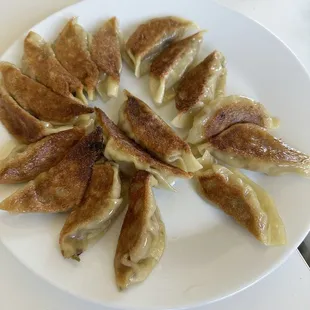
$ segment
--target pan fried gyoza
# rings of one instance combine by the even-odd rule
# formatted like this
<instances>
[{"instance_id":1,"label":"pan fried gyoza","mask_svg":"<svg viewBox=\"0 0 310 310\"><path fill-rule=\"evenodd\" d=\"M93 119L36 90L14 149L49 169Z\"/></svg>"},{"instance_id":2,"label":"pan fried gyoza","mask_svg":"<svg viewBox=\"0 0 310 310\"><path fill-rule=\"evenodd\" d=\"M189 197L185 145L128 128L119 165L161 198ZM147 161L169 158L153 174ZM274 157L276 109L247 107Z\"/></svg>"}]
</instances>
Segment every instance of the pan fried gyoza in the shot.
<instances>
[{"instance_id":1,"label":"pan fried gyoza","mask_svg":"<svg viewBox=\"0 0 310 310\"><path fill-rule=\"evenodd\" d=\"M277 120L271 117L270 116L263 105L248 98L234 95L233 96L223 97L216 99L205 106L194 118L193 126L189 132L187 142L194 144L205 142L211 137L216 135L232 125L238 123L252 123L268 129L271 128L277 127Z\"/></svg>"},{"instance_id":2,"label":"pan fried gyoza","mask_svg":"<svg viewBox=\"0 0 310 310\"><path fill-rule=\"evenodd\" d=\"M56 58L55 54L50 44L45 41L40 35L30 30L24 41L23 71L32 78L43 84L51 89L55 92L66 97L70 97L74 94L85 103L87 103L85 96L83 94L83 86L81 82L64 68Z\"/></svg>"},{"instance_id":3,"label":"pan fried gyoza","mask_svg":"<svg viewBox=\"0 0 310 310\"><path fill-rule=\"evenodd\" d=\"M68 217L60 234L59 242L62 254L66 258L72 258L78 260L80 254L87 250L88 246L94 243L100 239L121 212L121 186L118 168L116 164L105 162L107 163L96 163L93 168L91 179L80 206L72 211Z\"/></svg>"},{"instance_id":4,"label":"pan fried gyoza","mask_svg":"<svg viewBox=\"0 0 310 310\"><path fill-rule=\"evenodd\" d=\"M285 173L295 173L309 177L310 175L310 157L292 148L270 134L266 129L254 124L247 123L245 124L237 124L233 125L218 135L209 139L208 143L200 145L199 149L202 154L206 149L216 158L229 165L238 168L243 168L251 170L258 171L271 175L277 175Z\"/></svg>"},{"instance_id":5,"label":"pan fried gyoza","mask_svg":"<svg viewBox=\"0 0 310 310\"><path fill-rule=\"evenodd\" d=\"M77 22L77 18L71 18L59 35L54 43L53 47L56 57L65 69L78 79L84 86L87 92L89 100L93 100L94 96L95 88L97 84L99 76L99 72L96 65L91 58L88 46L89 45L87 32Z\"/></svg>"},{"instance_id":6,"label":"pan fried gyoza","mask_svg":"<svg viewBox=\"0 0 310 310\"><path fill-rule=\"evenodd\" d=\"M175 103L179 114L173 119L172 124L176 127L180 128L189 127L192 125L193 118L202 108L205 104L218 97L224 95L226 80L226 75L227 73L225 65L225 58L220 52L214 51L195 67L187 72L181 80L176 90Z\"/></svg>"},{"instance_id":7,"label":"pan fried gyoza","mask_svg":"<svg viewBox=\"0 0 310 310\"><path fill-rule=\"evenodd\" d=\"M142 101L131 94L127 91L124 92L127 98L119 112L119 125L124 132L153 155L166 163L182 169L183 170L189 172L194 172L202 168L195 157L194 157L188 144L181 139L163 120Z\"/></svg>"},{"instance_id":8,"label":"pan fried gyoza","mask_svg":"<svg viewBox=\"0 0 310 310\"><path fill-rule=\"evenodd\" d=\"M18 104L8 93L4 88L5 87L0 86L0 119L3 124L10 134L14 136L18 140L23 143L31 143L39 140L48 135L59 131L64 130L64 127L55 128L49 123L40 121L18 105Z\"/></svg>"},{"instance_id":9,"label":"pan fried gyoza","mask_svg":"<svg viewBox=\"0 0 310 310\"><path fill-rule=\"evenodd\" d=\"M73 146L81 139L84 134L84 131L80 129L76 128L60 132L48 136L34 143L27 145L18 146L13 149L7 158L0 160L0 184L11 184L29 181L33 179L41 173L48 170L60 162L72 146Z\"/></svg>"},{"instance_id":10,"label":"pan fried gyoza","mask_svg":"<svg viewBox=\"0 0 310 310\"><path fill-rule=\"evenodd\" d=\"M168 101L174 98L175 94L175 86L195 59L199 51L200 46L203 40L203 32L198 32L198 33L172 44L161 52L153 61L150 68L150 79L149 84L152 97L157 104Z\"/></svg>"},{"instance_id":11,"label":"pan fried gyoza","mask_svg":"<svg viewBox=\"0 0 310 310\"><path fill-rule=\"evenodd\" d=\"M183 36L186 30L194 25L191 21L185 20L177 17L170 16L151 19L140 25L129 38L125 45L125 59L133 69L137 77L140 77L148 72L152 61L162 50L175 41Z\"/></svg>"},{"instance_id":12,"label":"pan fried gyoza","mask_svg":"<svg viewBox=\"0 0 310 310\"><path fill-rule=\"evenodd\" d=\"M27 183L25 187L17 191L0 203L0 209L13 213L33 213L37 212L44 213L55 213L68 211L78 206L81 201L91 176L93 164L102 151L102 129L98 126L94 131L80 140L67 154L62 161L48 171L40 174L33 180Z\"/></svg>"},{"instance_id":13,"label":"pan fried gyoza","mask_svg":"<svg viewBox=\"0 0 310 310\"><path fill-rule=\"evenodd\" d=\"M160 212L157 206L152 192L152 188L157 182L152 175L144 171L138 171L136 175L132 179L129 190L129 205L122 227L118 243L114 261L114 265L116 278L117 287L122 290L133 284L144 281L149 275L159 261L165 249L165 229L164 224L161 219Z\"/></svg>"},{"instance_id":14,"label":"pan fried gyoza","mask_svg":"<svg viewBox=\"0 0 310 310\"><path fill-rule=\"evenodd\" d=\"M42 84L38 83L22 73L18 68L11 64L3 61L0 65L0 71L2 74L5 87L10 94L18 103L21 106L30 113L41 120L47 121L59 124L60 123L73 123L76 117L85 114L92 113L93 109L82 104L79 100L72 98L62 96L54 92Z\"/></svg>"},{"instance_id":15,"label":"pan fried gyoza","mask_svg":"<svg viewBox=\"0 0 310 310\"><path fill-rule=\"evenodd\" d=\"M176 178L191 178L192 174L183 171L177 168L166 164L152 157L133 141L126 136L107 116L104 112L97 108L95 108L98 124L102 126L105 143L105 147L104 156L108 159L117 162L124 173L131 174L136 170L144 170L150 172L158 181L160 185L167 188L171 188L170 183Z\"/></svg>"},{"instance_id":16,"label":"pan fried gyoza","mask_svg":"<svg viewBox=\"0 0 310 310\"><path fill-rule=\"evenodd\" d=\"M282 245L286 243L286 235L284 225L270 196L258 185L237 170L231 170L219 165L214 165L208 170L196 173L202 195L221 209L233 218L241 225L248 229L257 239L266 245Z\"/></svg>"},{"instance_id":17,"label":"pan fried gyoza","mask_svg":"<svg viewBox=\"0 0 310 310\"><path fill-rule=\"evenodd\" d=\"M109 99L105 97L116 97L118 94L119 85L120 81L120 74L122 67L121 51L120 32L118 27L118 23L115 16L104 23L94 35L95 36L90 36L90 52L92 59L97 66L100 72L104 75L102 80L98 82L97 90L103 99Z\"/></svg>"}]
</instances>

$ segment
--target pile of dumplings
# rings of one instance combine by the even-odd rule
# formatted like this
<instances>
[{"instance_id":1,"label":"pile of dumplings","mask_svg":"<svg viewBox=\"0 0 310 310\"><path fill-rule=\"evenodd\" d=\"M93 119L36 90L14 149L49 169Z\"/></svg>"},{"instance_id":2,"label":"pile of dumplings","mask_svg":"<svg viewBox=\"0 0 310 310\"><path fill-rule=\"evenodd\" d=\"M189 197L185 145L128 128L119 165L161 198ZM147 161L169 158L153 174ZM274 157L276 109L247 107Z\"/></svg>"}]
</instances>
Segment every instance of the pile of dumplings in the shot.
<instances>
[{"instance_id":1,"label":"pile of dumplings","mask_svg":"<svg viewBox=\"0 0 310 310\"><path fill-rule=\"evenodd\" d=\"M224 96L227 72L224 55L216 50L197 64L197 58L205 31L199 31L184 38L185 33L197 27L193 22L176 17L169 16L151 19L138 26L124 44L115 17L105 22L94 35L87 33L74 17L65 26L52 45L31 30L24 40L24 53L21 69L8 62L0 62L2 78L0 88L0 119L10 134L21 143L0 164L0 184L10 184L26 182L25 186L1 202L0 209L13 213L48 213L67 212L68 216L60 233L59 242L62 255L79 261L83 252L102 237L119 215L127 208L115 255L114 265L117 287L122 290L132 284L144 281L159 261L165 249L165 227L152 191L153 187L172 189L171 183L177 178L195 179L199 192L207 201L216 205L266 245L281 245L286 243L285 229L272 199L264 190L235 168L243 168L274 175L291 172L310 177L310 157L290 147L270 134L267 130L278 126L278 120L271 117L263 105L248 98L236 95ZM117 125L100 108L88 106L97 91L103 101L118 96L123 57L138 78L148 72L150 93L156 105L169 104L174 100L178 113L172 121L173 126L187 130L188 134L185 142L144 102L125 89L126 98L119 111L119 121Z\"/></svg>"}]
</instances>

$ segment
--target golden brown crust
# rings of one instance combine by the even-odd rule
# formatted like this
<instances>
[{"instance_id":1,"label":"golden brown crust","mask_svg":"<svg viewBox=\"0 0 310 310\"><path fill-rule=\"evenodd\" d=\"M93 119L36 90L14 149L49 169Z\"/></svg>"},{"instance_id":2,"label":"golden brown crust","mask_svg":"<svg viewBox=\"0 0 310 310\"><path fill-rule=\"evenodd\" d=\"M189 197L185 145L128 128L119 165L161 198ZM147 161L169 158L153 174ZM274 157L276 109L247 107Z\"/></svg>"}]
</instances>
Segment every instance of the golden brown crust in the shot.
<instances>
[{"instance_id":1,"label":"golden brown crust","mask_svg":"<svg viewBox=\"0 0 310 310\"><path fill-rule=\"evenodd\" d=\"M292 164L295 163L300 163L308 161L310 157L288 146L280 140L274 137L265 129L255 124L246 123L244 124L235 124L216 136L209 139L209 141L213 148L225 152L238 155L246 158L250 160L251 159L261 160L265 162L284 163Z\"/></svg>"},{"instance_id":2,"label":"golden brown crust","mask_svg":"<svg viewBox=\"0 0 310 310\"><path fill-rule=\"evenodd\" d=\"M43 124L37 119L19 106L16 101L12 98L2 86L0 86L0 119L1 121L11 135L12 134L18 141L25 143L29 143L37 141L41 139L45 136L45 128Z\"/></svg>"},{"instance_id":3,"label":"golden brown crust","mask_svg":"<svg viewBox=\"0 0 310 310\"><path fill-rule=\"evenodd\" d=\"M202 41L202 31L197 33L184 39L173 43L167 48L162 51L153 61L150 68L150 74L151 74L159 78L164 77L169 73L171 68L190 50L192 49L193 41Z\"/></svg>"},{"instance_id":4,"label":"golden brown crust","mask_svg":"<svg viewBox=\"0 0 310 310\"><path fill-rule=\"evenodd\" d=\"M108 218L110 210L112 209L106 208L110 206L107 200L110 199L117 199L120 197L113 197L112 193L114 184L115 176L116 171L110 163L96 163L93 167L92 175L88 186L79 207L73 210L68 217L60 234L59 242L61 246L66 242L66 237L72 238L72 234L78 234L79 227L82 228L92 223L100 223L104 218ZM79 256L85 248L83 249L75 249Z\"/></svg>"},{"instance_id":5,"label":"golden brown crust","mask_svg":"<svg viewBox=\"0 0 310 310\"><path fill-rule=\"evenodd\" d=\"M138 27L128 40L126 44L126 50L130 50L131 53L136 57L141 57L142 59L155 47L164 40L171 43L174 40L183 35L185 28L192 24L190 22L176 17L168 16L169 17L156 18L149 20L142 24L138 26Z\"/></svg>"},{"instance_id":6,"label":"golden brown crust","mask_svg":"<svg viewBox=\"0 0 310 310\"><path fill-rule=\"evenodd\" d=\"M143 171L138 171L131 181L129 191L129 202L128 209L122 227L118 243L114 260L114 265L117 285L120 289L124 289L130 285L139 282L144 281L161 258L165 247L165 228L160 216L160 214L152 193L152 187L155 181L152 175Z\"/></svg>"},{"instance_id":7,"label":"golden brown crust","mask_svg":"<svg viewBox=\"0 0 310 310\"><path fill-rule=\"evenodd\" d=\"M130 155L138 160L143 163L146 163L158 170L167 172L177 177L188 178L192 177L192 173L187 173L175 167L166 164L152 157L146 152L138 145L132 140L127 137L108 117L101 109L95 108L97 119L98 122L103 129L104 136L113 138L116 146L123 152Z\"/></svg>"},{"instance_id":8,"label":"golden brown crust","mask_svg":"<svg viewBox=\"0 0 310 310\"><path fill-rule=\"evenodd\" d=\"M90 89L94 90L98 80L99 76L99 72L96 65L92 60L88 48L88 41L87 34L83 28L76 23L76 18L72 18L66 25L59 35L55 42L53 47L57 58L62 65L73 75L81 81L83 85Z\"/></svg>"},{"instance_id":9,"label":"golden brown crust","mask_svg":"<svg viewBox=\"0 0 310 310\"><path fill-rule=\"evenodd\" d=\"M185 74L177 88L175 100L176 106L179 112L187 112L193 107L204 99L203 96L204 96L207 83L214 73L214 62L225 62L222 54L217 51L214 51L208 56L199 64Z\"/></svg>"},{"instance_id":10,"label":"golden brown crust","mask_svg":"<svg viewBox=\"0 0 310 310\"><path fill-rule=\"evenodd\" d=\"M82 104L76 99L62 96L54 92L45 86L33 80L27 76L21 73L21 71L13 65L8 63L0 63L0 70L3 77L4 85L12 97L26 110L36 117L42 120L60 123L65 123L70 121L76 116L93 112L93 109Z\"/></svg>"},{"instance_id":11,"label":"golden brown crust","mask_svg":"<svg viewBox=\"0 0 310 310\"><path fill-rule=\"evenodd\" d=\"M79 141L69 152L60 163L47 172L43 172L32 181L29 182L23 189L19 190L0 203L0 209L15 213L35 212L48 213L64 212L78 206L81 201L91 176L93 164L98 156L102 151L102 130L98 126L93 132Z\"/></svg>"},{"instance_id":12,"label":"golden brown crust","mask_svg":"<svg viewBox=\"0 0 310 310\"><path fill-rule=\"evenodd\" d=\"M261 231L266 225L266 218L261 216L253 211L251 197L244 194L242 187L228 184L225 176L215 172L212 170L208 170L203 173L199 173L198 180L203 196L222 209L227 214L231 216L240 224L248 229L257 239L261 240Z\"/></svg>"},{"instance_id":13,"label":"golden brown crust","mask_svg":"<svg viewBox=\"0 0 310 310\"><path fill-rule=\"evenodd\" d=\"M132 131L138 142L139 143L155 156L161 158L170 156L174 151L182 151L189 154L191 151L189 145L180 138L163 120L142 101L128 92L129 91L125 91L127 98L124 108L124 115L129 123Z\"/></svg>"},{"instance_id":14,"label":"golden brown crust","mask_svg":"<svg viewBox=\"0 0 310 310\"><path fill-rule=\"evenodd\" d=\"M5 159L0 162L0 183L4 184L8 184L24 182L31 180L41 173L48 170L59 163L72 146L73 146L81 139L84 134L84 131L80 129L76 128L60 132L48 136L39 141L23 147L18 147Z\"/></svg>"},{"instance_id":15,"label":"golden brown crust","mask_svg":"<svg viewBox=\"0 0 310 310\"><path fill-rule=\"evenodd\" d=\"M207 139L218 134L224 130L232 125L239 123L252 123L262 127L267 127L268 123L266 121L269 117L264 108L259 104L253 104L246 98L239 97L239 100L218 109L210 121L206 122L204 126L204 134Z\"/></svg>"},{"instance_id":16,"label":"golden brown crust","mask_svg":"<svg viewBox=\"0 0 310 310\"><path fill-rule=\"evenodd\" d=\"M30 76L34 78L57 93L64 96L71 96L72 93L84 90L83 86L79 80L68 72L60 63L56 58L51 46L41 37L37 33L30 31L24 41L24 55L23 60L25 63Z\"/></svg>"},{"instance_id":17,"label":"golden brown crust","mask_svg":"<svg viewBox=\"0 0 310 310\"><path fill-rule=\"evenodd\" d=\"M90 49L90 53L93 60L101 71L112 77L117 81L121 80L120 79L120 73L122 64L120 42L117 21L116 17L114 17L104 23L91 39Z\"/></svg>"}]
</instances>

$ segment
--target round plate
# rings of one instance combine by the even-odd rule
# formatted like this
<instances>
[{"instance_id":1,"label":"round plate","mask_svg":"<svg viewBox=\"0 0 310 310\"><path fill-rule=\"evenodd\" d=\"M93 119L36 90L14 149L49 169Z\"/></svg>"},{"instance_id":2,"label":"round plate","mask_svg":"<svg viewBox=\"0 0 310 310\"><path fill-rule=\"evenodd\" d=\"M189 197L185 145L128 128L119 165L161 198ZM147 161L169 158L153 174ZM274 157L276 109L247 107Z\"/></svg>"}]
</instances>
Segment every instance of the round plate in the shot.
<instances>
[{"instance_id":1,"label":"round plate","mask_svg":"<svg viewBox=\"0 0 310 310\"><path fill-rule=\"evenodd\" d=\"M113 260L122 218L116 223L102 240L82 255L80 263L62 258L58 246L58 236L65 219L65 215L12 215L0 212L0 233L2 242L22 262L33 271L58 287L82 298L108 306L124 309L153 309L189 307L212 302L242 290L257 281L280 265L304 238L309 229L310 219L310 199L309 180L294 176L268 177L261 174L247 173L253 179L264 187L274 198L287 230L288 242L286 246L270 248L263 246L246 231L219 210L209 205L198 196L191 182L177 180L175 192L154 190L167 230L167 248L159 264L144 283L133 287L124 292L117 292L114 280ZM164 15L176 15L195 21L201 28L208 29L200 56L204 57L214 49L218 49L226 56L228 67L228 80L227 93L250 96L262 102L272 114L280 118L282 127L275 132L291 145L310 154L309 134L310 130L310 86L309 79L303 67L289 49L273 35L260 25L237 13L210 1L200 0L158 1L130 0L107 1L95 0L81 2L56 13L34 27L34 31L53 41L70 16L79 16L79 21L88 31L92 31L104 20L116 14L126 38L136 25L147 18ZM126 88L146 102L168 122L176 113L173 103L157 110L148 94L148 78L136 79L124 64L120 88ZM19 64L23 51L23 38L19 38L1 58ZM94 103L104 110L115 120L124 96L104 104L99 100ZM8 142L11 138L2 126L0 130L2 157L8 152ZM18 187L0 185L0 201L11 193Z\"/></svg>"}]
</instances>

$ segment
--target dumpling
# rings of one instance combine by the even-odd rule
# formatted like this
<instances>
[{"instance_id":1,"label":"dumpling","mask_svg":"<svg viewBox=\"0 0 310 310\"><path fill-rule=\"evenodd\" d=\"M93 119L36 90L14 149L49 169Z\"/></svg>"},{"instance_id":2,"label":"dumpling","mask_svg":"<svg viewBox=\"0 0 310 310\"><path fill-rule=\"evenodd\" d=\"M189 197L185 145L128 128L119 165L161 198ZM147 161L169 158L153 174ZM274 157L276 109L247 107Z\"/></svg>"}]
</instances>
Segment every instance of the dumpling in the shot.
<instances>
[{"instance_id":1,"label":"dumpling","mask_svg":"<svg viewBox=\"0 0 310 310\"><path fill-rule=\"evenodd\" d=\"M119 126L127 135L153 155L164 162L171 165L179 168L187 172L194 172L202 168L195 157L194 157L188 144L185 142L146 104L142 101L131 94L127 91L124 92L127 98L119 112Z\"/></svg>"},{"instance_id":2,"label":"dumpling","mask_svg":"<svg viewBox=\"0 0 310 310\"><path fill-rule=\"evenodd\" d=\"M216 135L232 125L238 123L252 123L265 128L274 128L278 126L278 120L270 116L263 105L249 98L233 95L231 96L218 98L206 105L194 118L193 125L188 135L187 142L194 144L205 142L211 137Z\"/></svg>"},{"instance_id":3,"label":"dumpling","mask_svg":"<svg viewBox=\"0 0 310 310\"><path fill-rule=\"evenodd\" d=\"M109 228L122 210L121 205L121 186L118 168L116 164L105 162L107 163L96 163L93 168L91 179L80 206L72 211L68 217L60 234L59 242L62 254L66 258L72 258L80 261L79 255L86 251L89 245L94 243L100 239Z\"/></svg>"},{"instance_id":4,"label":"dumpling","mask_svg":"<svg viewBox=\"0 0 310 310\"><path fill-rule=\"evenodd\" d=\"M77 22L77 18L71 18L59 35L54 43L53 47L56 57L65 69L78 79L84 86L87 92L89 100L93 100L95 90L99 77L99 72L96 65L92 59L88 47L89 47L88 36L87 32Z\"/></svg>"},{"instance_id":5,"label":"dumpling","mask_svg":"<svg viewBox=\"0 0 310 310\"><path fill-rule=\"evenodd\" d=\"M48 135L65 129L65 127L56 129L49 123L43 122L39 120L18 105L18 104L8 93L3 86L0 86L0 119L3 124L10 134L14 136L17 140L23 143L31 143L39 140Z\"/></svg>"},{"instance_id":6,"label":"dumpling","mask_svg":"<svg viewBox=\"0 0 310 310\"><path fill-rule=\"evenodd\" d=\"M27 145L16 146L4 160L0 160L0 184L11 184L29 181L33 179L41 173L48 170L60 162L66 154L84 135L84 130L76 128L60 132L48 136L34 143Z\"/></svg>"},{"instance_id":7,"label":"dumpling","mask_svg":"<svg viewBox=\"0 0 310 310\"><path fill-rule=\"evenodd\" d=\"M149 275L159 261L165 249L165 229L164 224L161 219L160 212L156 204L152 191L152 186L156 185L156 181L151 174L144 171L138 171L131 182L129 190L129 205L122 227L118 243L114 261L115 274L116 278L116 284L121 291L130 285L144 281Z\"/></svg>"},{"instance_id":8,"label":"dumpling","mask_svg":"<svg viewBox=\"0 0 310 310\"><path fill-rule=\"evenodd\" d=\"M120 81L120 75L122 67L121 49L120 32L118 27L118 23L115 16L104 23L95 34L94 36L90 36L90 53L93 60L103 75L103 79L99 82L97 86L97 90L101 96L104 100L110 97L117 97Z\"/></svg>"},{"instance_id":9,"label":"dumpling","mask_svg":"<svg viewBox=\"0 0 310 310\"><path fill-rule=\"evenodd\" d=\"M150 76L149 85L151 94L154 101L158 104L168 101L174 98L175 94L175 88L176 84L194 61L199 51L200 46L203 40L203 32L199 32L182 40L175 42L161 52L153 61L150 67Z\"/></svg>"},{"instance_id":10,"label":"dumpling","mask_svg":"<svg viewBox=\"0 0 310 310\"><path fill-rule=\"evenodd\" d=\"M175 103L179 114L173 119L172 123L175 127L180 128L191 127L193 118L202 108L205 104L218 97L224 95L227 70L226 72L225 60L224 56L218 51L214 51L195 67L187 72L181 80L176 90Z\"/></svg>"},{"instance_id":11,"label":"dumpling","mask_svg":"<svg viewBox=\"0 0 310 310\"><path fill-rule=\"evenodd\" d=\"M5 87L10 94L18 103L22 107L34 116L42 120L51 122L55 124L66 123L73 123L76 117L80 115L91 113L94 112L92 108L86 106L76 99L62 96L54 92L45 86L35 81L23 74L21 72L18 68L11 64L3 61L0 65L0 71L2 74Z\"/></svg>"},{"instance_id":12,"label":"dumpling","mask_svg":"<svg viewBox=\"0 0 310 310\"><path fill-rule=\"evenodd\" d=\"M94 162L101 153L103 148L102 141L102 129L98 126L94 131L80 140L67 154L62 161L48 171L40 174L33 180L27 183L25 187L17 191L0 203L0 209L13 213L50 213L65 212L77 207L80 203L90 179Z\"/></svg>"},{"instance_id":13,"label":"dumpling","mask_svg":"<svg viewBox=\"0 0 310 310\"><path fill-rule=\"evenodd\" d=\"M140 25L128 39L125 45L125 51L124 58L134 70L136 76L139 77L145 74L149 71L150 65L152 61L162 50L175 41L183 36L186 30L194 25L192 22L178 17L169 16L167 17L163 17L151 19Z\"/></svg>"},{"instance_id":14,"label":"dumpling","mask_svg":"<svg viewBox=\"0 0 310 310\"><path fill-rule=\"evenodd\" d=\"M56 58L55 54L50 44L45 41L40 35L30 30L24 41L23 69L24 73L53 90L54 92L67 97L73 97L72 94L74 94L85 103L88 103L83 93L83 86L81 82L64 68Z\"/></svg>"},{"instance_id":15,"label":"dumpling","mask_svg":"<svg viewBox=\"0 0 310 310\"><path fill-rule=\"evenodd\" d=\"M258 171L271 175L277 175L285 173L295 173L310 177L310 157L292 148L273 136L265 129L255 124L246 123L244 124L237 124L233 125L218 135L209 139L207 143L198 147L202 155L206 149L216 158L229 165L238 168L243 168L251 170Z\"/></svg>"},{"instance_id":16,"label":"dumpling","mask_svg":"<svg viewBox=\"0 0 310 310\"><path fill-rule=\"evenodd\" d=\"M262 188L237 170L231 170L219 165L214 165L207 170L197 173L197 178L202 195L217 206L243 226L259 240L266 245L282 245L286 243L286 233L283 223L271 198Z\"/></svg>"},{"instance_id":17,"label":"dumpling","mask_svg":"<svg viewBox=\"0 0 310 310\"><path fill-rule=\"evenodd\" d=\"M191 178L192 174L166 164L154 158L146 152L132 140L127 137L107 116L102 110L95 108L98 124L102 126L105 143L105 148L104 155L107 159L112 160L119 164L122 171L127 174L131 174L136 170L144 170L150 172L158 181L160 186L168 188L172 188L170 184L176 178Z\"/></svg>"}]
</instances>

